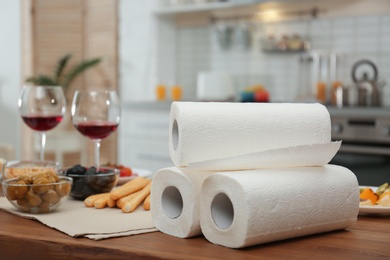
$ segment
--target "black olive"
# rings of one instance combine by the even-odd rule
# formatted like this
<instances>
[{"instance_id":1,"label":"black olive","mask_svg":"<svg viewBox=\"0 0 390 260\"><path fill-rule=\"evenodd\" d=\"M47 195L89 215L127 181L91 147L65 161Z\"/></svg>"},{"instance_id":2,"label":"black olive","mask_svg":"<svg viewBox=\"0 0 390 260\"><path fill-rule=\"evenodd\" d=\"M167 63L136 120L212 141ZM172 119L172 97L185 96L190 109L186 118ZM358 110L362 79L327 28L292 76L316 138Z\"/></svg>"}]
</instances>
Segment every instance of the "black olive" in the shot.
<instances>
[{"instance_id":1,"label":"black olive","mask_svg":"<svg viewBox=\"0 0 390 260\"><path fill-rule=\"evenodd\" d=\"M66 171L66 175L84 175L86 171L86 168L80 165L76 165L70 168Z\"/></svg>"},{"instance_id":2,"label":"black olive","mask_svg":"<svg viewBox=\"0 0 390 260\"><path fill-rule=\"evenodd\" d=\"M98 169L95 167L86 168L80 165L76 165L66 171L66 174L73 178L73 182L72 189L70 193L70 196L78 200L83 200L89 196L95 194L109 192L113 189L116 182L117 177L114 171L107 169ZM75 176L76 174L82 176Z\"/></svg>"},{"instance_id":3,"label":"black olive","mask_svg":"<svg viewBox=\"0 0 390 260\"><path fill-rule=\"evenodd\" d=\"M97 170L96 167L90 167L85 173L85 175L96 175L97 174Z\"/></svg>"},{"instance_id":4,"label":"black olive","mask_svg":"<svg viewBox=\"0 0 390 260\"><path fill-rule=\"evenodd\" d=\"M72 190L71 188L70 196L76 199L78 199L82 200L86 198L90 193L91 195L93 191L87 186L84 183L84 181L85 177L72 177L73 181Z\"/></svg>"}]
</instances>

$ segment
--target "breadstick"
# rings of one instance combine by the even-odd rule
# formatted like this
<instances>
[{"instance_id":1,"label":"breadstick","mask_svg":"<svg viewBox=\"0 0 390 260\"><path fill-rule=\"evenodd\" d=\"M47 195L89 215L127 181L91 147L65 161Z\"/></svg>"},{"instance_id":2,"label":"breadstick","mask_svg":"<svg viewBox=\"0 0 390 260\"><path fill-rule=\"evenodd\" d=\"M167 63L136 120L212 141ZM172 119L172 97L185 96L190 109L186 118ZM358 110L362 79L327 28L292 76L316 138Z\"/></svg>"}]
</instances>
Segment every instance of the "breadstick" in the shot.
<instances>
[{"instance_id":1,"label":"breadstick","mask_svg":"<svg viewBox=\"0 0 390 260\"><path fill-rule=\"evenodd\" d=\"M103 197L104 197L105 194L110 194L108 193L100 193L102 194L97 194L88 196L84 201L84 204L88 207L94 207L94 203L98 198Z\"/></svg>"},{"instance_id":2,"label":"breadstick","mask_svg":"<svg viewBox=\"0 0 390 260\"><path fill-rule=\"evenodd\" d=\"M137 191L137 192L130 194L117 200L116 201L116 205L118 208L122 208L122 207L125 203L125 202L129 201L139 193L141 191Z\"/></svg>"},{"instance_id":3,"label":"breadstick","mask_svg":"<svg viewBox=\"0 0 390 260\"><path fill-rule=\"evenodd\" d=\"M116 205L116 201L109 198L108 198L107 202L107 206L111 208L115 207Z\"/></svg>"},{"instance_id":4,"label":"breadstick","mask_svg":"<svg viewBox=\"0 0 390 260\"><path fill-rule=\"evenodd\" d=\"M146 178L140 177L138 177L134 179L115 189L110 193L110 197L112 200L116 200L121 198L125 196L140 190L144 188L147 184L151 182L151 180Z\"/></svg>"},{"instance_id":5,"label":"breadstick","mask_svg":"<svg viewBox=\"0 0 390 260\"><path fill-rule=\"evenodd\" d=\"M102 196L98 198L94 201L94 207L98 209L99 209L103 208L107 206L107 200L108 200L110 195L108 194L110 193L104 193L104 196Z\"/></svg>"},{"instance_id":6,"label":"breadstick","mask_svg":"<svg viewBox=\"0 0 390 260\"><path fill-rule=\"evenodd\" d=\"M151 187L152 182L148 182L150 183L146 186L129 201L124 202L126 203L122 206L122 212L126 213L133 212L142 202L150 193Z\"/></svg>"},{"instance_id":7,"label":"breadstick","mask_svg":"<svg viewBox=\"0 0 390 260\"><path fill-rule=\"evenodd\" d=\"M149 194L146 198L143 204L143 206L145 210L150 210L150 199L151 195Z\"/></svg>"}]
</instances>

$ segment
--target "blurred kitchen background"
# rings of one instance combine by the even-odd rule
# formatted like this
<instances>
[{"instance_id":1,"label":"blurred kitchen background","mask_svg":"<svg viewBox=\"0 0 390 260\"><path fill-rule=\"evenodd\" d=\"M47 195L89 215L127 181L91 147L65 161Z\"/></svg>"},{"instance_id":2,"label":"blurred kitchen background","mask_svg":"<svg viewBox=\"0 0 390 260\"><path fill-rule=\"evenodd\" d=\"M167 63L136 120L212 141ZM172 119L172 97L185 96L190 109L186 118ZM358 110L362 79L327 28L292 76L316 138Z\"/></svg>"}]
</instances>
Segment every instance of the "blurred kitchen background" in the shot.
<instances>
[{"instance_id":1,"label":"blurred kitchen background","mask_svg":"<svg viewBox=\"0 0 390 260\"><path fill-rule=\"evenodd\" d=\"M223 1L201 0L85 0L36 0L14 1L0 0L0 111L1 127L0 143L9 154L7 159L33 158L36 154L32 133L23 126L16 108L18 95L25 78L32 73L44 73L50 70L60 56L70 51L79 59L102 55L103 61L97 72L88 72L76 82L74 88L91 84L104 84L118 89L123 106L122 120L117 132L102 144L102 161L122 163L132 167L154 170L172 165L168 152L168 123L170 103L174 100L194 101L281 102L320 102L328 106L332 119L333 139L344 141L342 150L334 161L361 173L360 180L368 185L377 185L390 175L390 87L388 83L390 79L390 1L386 0L229 0ZM76 140L77 145L66 150L64 144L53 143L52 158L61 160L62 164L67 165L81 161L88 165L91 146L68 126L66 130L68 140ZM48 143L58 139L48 137ZM44 41L42 36L49 37L53 38ZM72 39L77 34L77 40Z\"/></svg>"}]
</instances>

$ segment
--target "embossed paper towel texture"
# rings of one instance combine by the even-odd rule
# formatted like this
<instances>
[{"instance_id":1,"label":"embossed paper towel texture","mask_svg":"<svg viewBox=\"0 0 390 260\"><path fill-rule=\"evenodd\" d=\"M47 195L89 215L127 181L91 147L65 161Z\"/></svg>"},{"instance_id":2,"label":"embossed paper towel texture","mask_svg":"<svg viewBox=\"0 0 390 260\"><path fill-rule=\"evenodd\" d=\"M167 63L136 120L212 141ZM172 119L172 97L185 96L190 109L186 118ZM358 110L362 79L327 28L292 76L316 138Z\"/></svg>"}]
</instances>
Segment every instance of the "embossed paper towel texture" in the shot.
<instances>
[{"instance_id":1,"label":"embossed paper towel texture","mask_svg":"<svg viewBox=\"0 0 390 260\"><path fill-rule=\"evenodd\" d=\"M170 156L175 166L182 167L193 165L207 161L226 159L230 160L240 157L255 162L259 158L256 154L266 151L284 148L291 148L302 146L324 145L326 151L330 146L332 151L326 158L333 157L340 144L331 144L331 132L330 117L326 108L320 104L281 104L247 103L201 102L173 102L171 107L170 122L169 148ZM248 169L248 161L243 163L239 160L231 165L232 169ZM212 170L218 168L203 163L202 170ZM307 149L307 158L314 158L310 154L311 149ZM257 163L254 168L259 168ZM299 162L295 164L304 165Z\"/></svg>"},{"instance_id":2,"label":"embossed paper towel texture","mask_svg":"<svg viewBox=\"0 0 390 260\"><path fill-rule=\"evenodd\" d=\"M266 168L280 168L306 166L321 166L329 163L340 148L341 144L341 141L322 144L301 145L282 148L273 149L261 152L212 160L195 163L190 163L186 169L209 170L219 171L226 170L242 170Z\"/></svg>"},{"instance_id":3,"label":"embossed paper towel texture","mask_svg":"<svg viewBox=\"0 0 390 260\"><path fill-rule=\"evenodd\" d=\"M174 167L159 169L153 177L151 199L151 211L153 223L158 230L162 232L176 237L187 238L201 234L200 223L200 189L204 179L209 176L212 172L200 171L188 171Z\"/></svg>"},{"instance_id":4,"label":"embossed paper towel texture","mask_svg":"<svg viewBox=\"0 0 390 260\"><path fill-rule=\"evenodd\" d=\"M350 227L356 222L359 208L359 192L357 179L351 171L341 166L327 165L322 167L312 167L281 169L267 169L217 173L210 176L204 181L201 192L201 225L203 234L210 242L232 248L237 248L274 241Z\"/></svg>"}]
</instances>

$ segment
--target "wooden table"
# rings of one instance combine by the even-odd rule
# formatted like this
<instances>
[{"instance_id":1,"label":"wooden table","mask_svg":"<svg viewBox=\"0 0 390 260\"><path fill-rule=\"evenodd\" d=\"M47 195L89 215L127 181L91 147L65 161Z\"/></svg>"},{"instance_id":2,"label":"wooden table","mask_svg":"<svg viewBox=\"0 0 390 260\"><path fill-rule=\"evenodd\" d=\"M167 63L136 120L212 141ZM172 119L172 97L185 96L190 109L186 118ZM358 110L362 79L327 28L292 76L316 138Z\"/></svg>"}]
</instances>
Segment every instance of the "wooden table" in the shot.
<instances>
[{"instance_id":1,"label":"wooden table","mask_svg":"<svg viewBox=\"0 0 390 260\"><path fill-rule=\"evenodd\" d=\"M356 225L348 230L336 231L266 244L240 249L230 249L209 243L203 236L187 239L176 238L159 232L95 241L85 238L74 238L45 226L37 221L26 219L0 211L0 259L134 259L138 258L147 259L157 258L178 259L251 259L267 258L326 259L371 259L375 258L390 259L390 216L382 217L360 216ZM68 220L77 223L77 218Z\"/></svg>"}]
</instances>

